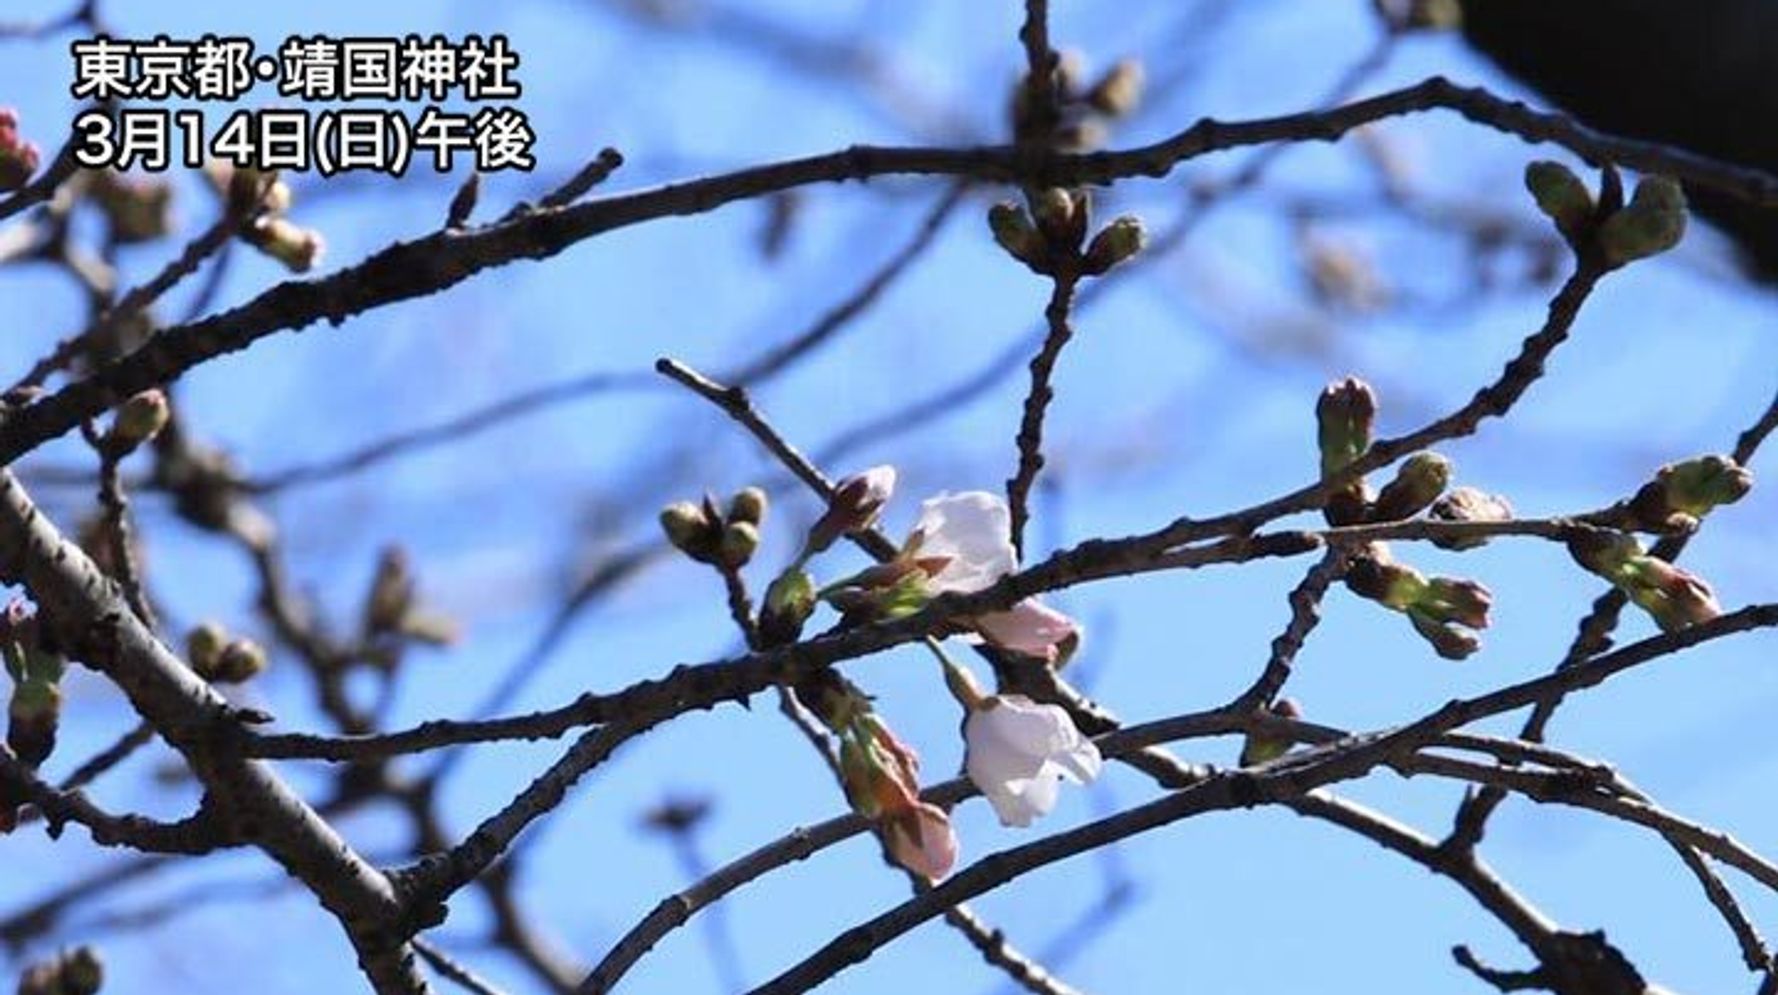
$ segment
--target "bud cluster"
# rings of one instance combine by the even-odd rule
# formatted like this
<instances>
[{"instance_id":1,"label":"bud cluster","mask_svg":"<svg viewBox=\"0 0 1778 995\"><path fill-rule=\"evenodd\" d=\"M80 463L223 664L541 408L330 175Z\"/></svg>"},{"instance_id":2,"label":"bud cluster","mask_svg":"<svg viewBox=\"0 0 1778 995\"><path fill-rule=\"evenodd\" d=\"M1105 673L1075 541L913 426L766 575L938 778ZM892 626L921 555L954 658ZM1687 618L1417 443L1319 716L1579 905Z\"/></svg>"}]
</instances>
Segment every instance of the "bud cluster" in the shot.
<instances>
[{"instance_id":1,"label":"bud cluster","mask_svg":"<svg viewBox=\"0 0 1778 995\"><path fill-rule=\"evenodd\" d=\"M1526 166L1525 184L1542 212L1551 218L1560 233L1576 251L1585 254L1596 252L1606 268L1613 268L1670 250L1682 240L1687 224L1687 203L1681 184L1668 176L1652 175L1641 177L1628 204L1624 204L1615 173L1607 169L1607 185L1596 200L1583 181L1563 164L1539 160Z\"/></svg>"},{"instance_id":2,"label":"bud cluster","mask_svg":"<svg viewBox=\"0 0 1778 995\"><path fill-rule=\"evenodd\" d=\"M1374 545L1363 554L1353 558L1344 577L1347 587L1355 594L1407 615L1417 633L1442 657L1459 661L1478 650L1481 642L1474 631L1488 627L1492 596L1486 587L1472 580L1444 577L1427 577L1411 566L1393 561L1385 547Z\"/></svg>"},{"instance_id":3,"label":"bud cluster","mask_svg":"<svg viewBox=\"0 0 1778 995\"><path fill-rule=\"evenodd\" d=\"M285 216L293 200L291 190L275 171L265 171L213 161L205 168L213 186L224 199L227 210L243 220L239 238L283 264L292 272L304 273L316 266L325 250L325 242L319 231L297 225Z\"/></svg>"},{"instance_id":4,"label":"bud cluster","mask_svg":"<svg viewBox=\"0 0 1778 995\"><path fill-rule=\"evenodd\" d=\"M1146 80L1142 63L1134 59L1119 60L1095 81L1086 84L1078 55L1067 53L1056 57L1048 79L1026 75L1013 90L1009 116L1014 139L1020 145L1038 145L1061 151L1087 151L1102 143L1108 121L1128 116L1139 106Z\"/></svg>"},{"instance_id":5,"label":"bud cluster","mask_svg":"<svg viewBox=\"0 0 1778 995\"><path fill-rule=\"evenodd\" d=\"M681 501L668 506L661 512L660 520L664 533L673 546L695 560L729 570L738 570L749 562L760 544L760 531L769 504L764 490L751 486L735 494L729 503L726 513L719 508L713 496L707 495L701 502Z\"/></svg>"},{"instance_id":6,"label":"bud cluster","mask_svg":"<svg viewBox=\"0 0 1778 995\"><path fill-rule=\"evenodd\" d=\"M1626 506L1626 526L1638 531L1688 533L1695 530L1700 520L1718 506L1736 503L1752 489L1752 473L1728 456L1708 455L1666 465L1658 470L1655 479L1644 485Z\"/></svg>"},{"instance_id":7,"label":"bud cluster","mask_svg":"<svg viewBox=\"0 0 1778 995\"><path fill-rule=\"evenodd\" d=\"M245 637L233 637L218 623L212 621L200 624L188 632L186 642L188 662L196 674L209 682L223 684L243 684L264 671L268 662L266 651L255 641Z\"/></svg>"},{"instance_id":8,"label":"bud cluster","mask_svg":"<svg viewBox=\"0 0 1778 995\"><path fill-rule=\"evenodd\" d=\"M406 552L398 546L389 546L381 552L373 579L364 599L363 630L367 641L374 643L392 639L397 643L410 640L436 646L453 644L461 636L458 627L452 619L426 609L417 598L417 585ZM393 655L384 654L384 658L393 661Z\"/></svg>"},{"instance_id":9,"label":"bud cluster","mask_svg":"<svg viewBox=\"0 0 1778 995\"><path fill-rule=\"evenodd\" d=\"M989 227L1000 247L1038 274L1059 277L1066 275L1098 276L1137 254L1146 245L1146 234L1140 219L1129 215L1119 216L1086 242L1090 216L1090 197L1084 189L1069 190L1053 187L1027 191L1027 207L1010 200L995 204L988 212Z\"/></svg>"}]
</instances>

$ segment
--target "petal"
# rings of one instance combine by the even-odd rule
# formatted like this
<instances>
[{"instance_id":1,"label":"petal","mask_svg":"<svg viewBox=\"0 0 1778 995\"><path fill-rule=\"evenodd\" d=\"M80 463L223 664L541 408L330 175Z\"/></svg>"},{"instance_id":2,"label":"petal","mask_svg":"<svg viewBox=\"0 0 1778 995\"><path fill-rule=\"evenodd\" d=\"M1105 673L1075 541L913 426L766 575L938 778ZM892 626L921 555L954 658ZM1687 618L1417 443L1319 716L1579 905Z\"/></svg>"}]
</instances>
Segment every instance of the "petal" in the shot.
<instances>
[{"instance_id":1,"label":"petal","mask_svg":"<svg viewBox=\"0 0 1778 995\"><path fill-rule=\"evenodd\" d=\"M921 557L948 557L950 562L930 581L934 592L953 591L970 593L987 587L1017 567L1016 555L1010 540L1010 511L1002 499L984 490L954 494L943 494L925 501L914 531L924 537L919 549Z\"/></svg>"},{"instance_id":2,"label":"petal","mask_svg":"<svg viewBox=\"0 0 1778 995\"><path fill-rule=\"evenodd\" d=\"M1078 627L1073 619L1033 598L1026 598L1007 611L980 616L974 620L975 627L995 646L1054 663L1060 643L1078 634Z\"/></svg>"},{"instance_id":3,"label":"petal","mask_svg":"<svg viewBox=\"0 0 1778 995\"><path fill-rule=\"evenodd\" d=\"M1046 773L1026 782L1021 793L1021 799L1026 809L1033 816L1019 825L1029 825L1034 818L1046 815L1054 809L1059 795L1059 779Z\"/></svg>"},{"instance_id":4,"label":"petal","mask_svg":"<svg viewBox=\"0 0 1778 995\"><path fill-rule=\"evenodd\" d=\"M1022 695L1007 695L999 697L1000 707L994 710L1000 714L994 728L1009 742L1017 743L1023 751L1043 757L1074 748L1084 740L1066 711L1058 705L1038 703Z\"/></svg>"},{"instance_id":5,"label":"petal","mask_svg":"<svg viewBox=\"0 0 1778 995\"><path fill-rule=\"evenodd\" d=\"M1103 766L1103 759L1096 745L1085 739L1071 749L1053 754L1050 759L1052 765L1068 778L1082 784L1089 783L1096 779Z\"/></svg>"},{"instance_id":6,"label":"petal","mask_svg":"<svg viewBox=\"0 0 1778 995\"><path fill-rule=\"evenodd\" d=\"M1008 782L1028 779L1040 772L1045 756L1045 751L1028 749L1017 739L1008 736L1002 725L1007 707L1003 706L972 711L966 720L964 729L966 748L965 769L972 781L986 793L991 793Z\"/></svg>"},{"instance_id":7,"label":"petal","mask_svg":"<svg viewBox=\"0 0 1778 995\"><path fill-rule=\"evenodd\" d=\"M886 845L894 859L904 867L931 880L938 880L948 875L954 866L958 855L958 843L953 827L944 811L929 803L920 803L904 814L886 822L884 829Z\"/></svg>"}]
</instances>

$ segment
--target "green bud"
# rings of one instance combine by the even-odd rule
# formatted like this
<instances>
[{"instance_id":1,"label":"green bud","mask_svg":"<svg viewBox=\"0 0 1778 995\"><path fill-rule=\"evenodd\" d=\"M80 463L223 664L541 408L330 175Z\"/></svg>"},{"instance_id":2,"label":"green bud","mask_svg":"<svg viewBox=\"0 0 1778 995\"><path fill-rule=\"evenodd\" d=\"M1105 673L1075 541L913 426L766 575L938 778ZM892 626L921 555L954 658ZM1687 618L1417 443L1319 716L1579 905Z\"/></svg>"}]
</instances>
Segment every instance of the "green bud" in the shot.
<instances>
[{"instance_id":1,"label":"green bud","mask_svg":"<svg viewBox=\"0 0 1778 995\"><path fill-rule=\"evenodd\" d=\"M1433 452L1421 452L1412 456L1401 465L1395 478L1383 488L1372 505L1370 516L1374 522L1389 522L1407 519L1425 509L1438 499L1450 482L1452 467L1448 458Z\"/></svg>"},{"instance_id":2,"label":"green bud","mask_svg":"<svg viewBox=\"0 0 1778 995\"><path fill-rule=\"evenodd\" d=\"M1240 767L1250 767L1270 762L1285 754L1293 744L1292 739L1286 736L1273 735L1256 729L1247 733L1238 762ZM1276 702L1267 710L1271 716L1292 720L1300 719L1302 713L1298 705L1291 699L1286 698Z\"/></svg>"},{"instance_id":3,"label":"green bud","mask_svg":"<svg viewBox=\"0 0 1778 995\"><path fill-rule=\"evenodd\" d=\"M805 570L792 568L777 577L767 588L759 624L761 640L768 647L779 646L794 642L800 635L804 625L813 612L817 601L815 584L812 578Z\"/></svg>"},{"instance_id":4,"label":"green bud","mask_svg":"<svg viewBox=\"0 0 1778 995\"><path fill-rule=\"evenodd\" d=\"M1321 394L1316 407L1322 474L1324 478L1334 475L1366 452L1371 444L1376 409L1376 397L1369 385L1355 377L1328 385Z\"/></svg>"},{"instance_id":5,"label":"green bud","mask_svg":"<svg viewBox=\"0 0 1778 995\"><path fill-rule=\"evenodd\" d=\"M217 661L214 679L218 683L237 684L244 683L263 671L267 664L267 657L263 648L252 640L243 637L230 640L224 647Z\"/></svg>"},{"instance_id":6,"label":"green bud","mask_svg":"<svg viewBox=\"0 0 1778 995\"><path fill-rule=\"evenodd\" d=\"M207 621L189 630L186 639L187 660L196 673L207 680L214 679L223 650L228 640L226 630L217 622Z\"/></svg>"},{"instance_id":7,"label":"green bud","mask_svg":"<svg viewBox=\"0 0 1778 995\"><path fill-rule=\"evenodd\" d=\"M1043 237L1036 229L1023 207L1010 201L993 204L988 213L989 225L997 243L1011 255L1035 270L1041 271L1047 257L1047 247Z\"/></svg>"},{"instance_id":8,"label":"green bud","mask_svg":"<svg viewBox=\"0 0 1778 995\"><path fill-rule=\"evenodd\" d=\"M1353 558L1344 577L1345 584L1354 594L1379 603L1398 611L1404 611L1425 596L1428 582L1422 574L1411 566L1394 562L1375 555L1361 555Z\"/></svg>"},{"instance_id":9,"label":"green bud","mask_svg":"<svg viewBox=\"0 0 1778 995\"><path fill-rule=\"evenodd\" d=\"M1460 487L1451 491L1432 505L1428 515L1435 520L1454 522L1498 522L1511 520L1514 513L1510 503L1503 497L1488 494L1472 487ZM1485 544L1488 540L1483 537L1454 539L1438 539L1433 542L1443 549L1458 550L1474 548Z\"/></svg>"},{"instance_id":10,"label":"green bud","mask_svg":"<svg viewBox=\"0 0 1778 995\"><path fill-rule=\"evenodd\" d=\"M899 618L920 611L931 599L926 576L921 570L903 571L890 583L872 588L830 588L821 593L821 597L842 613L848 621L859 622Z\"/></svg>"},{"instance_id":11,"label":"green bud","mask_svg":"<svg viewBox=\"0 0 1778 995\"><path fill-rule=\"evenodd\" d=\"M109 439L114 446L126 452L153 438L167 425L170 413L166 395L159 389L150 389L131 396L118 410L109 432Z\"/></svg>"},{"instance_id":12,"label":"green bud","mask_svg":"<svg viewBox=\"0 0 1778 995\"><path fill-rule=\"evenodd\" d=\"M1118 61L1085 95L1086 102L1096 110L1111 117L1121 117L1130 114L1139 105L1145 82L1145 74L1142 62L1127 58Z\"/></svg>"},{"instance_id":13,"label":"green bud","mask_svg":"<svg viewBox=\"0 0 1778 995\"><path fill-rule=\"evenodd\" d=\"M1620 584L1625 579L1633 561L1646 555L1641 545L1631 535L1615 532L1588 532L1570 538L1566 544L1572 558L1585 569L1615 584Z\"/></svg>"},{"instance_id":14,"label":"green bud","mask_svg":"<svg viewBox=\"0 0 1778 995\"><path fill-rule=\"evenodd\" d=\"M1577 235L1592 218L1595 210L1595 202L1585 183L1564 165L1551 161L1534 161L1525 168L1524 181L1541 211L1555 221L1558 230L1571 237Z\"/></svg>"},{"instance_id":15,"label":"green bud","mask_svg":"<svg viewBox=\"0 0 1778 995\"><path fill-rule=\"evenodd\" d=\"M736 521L729 523L724 527L720 541L719 554L722 563L732 568L738 568L746 565L758 549L760 542L760 534L757 526L747 522Z\"/></svg>"},{"instance_id":16,"label":"green bud","mask_svg":"<svg viewBox=\"0 0 1778 995\"><path fill-rule=\"evenodd\" d=\"M1675 180L1662 176L1646 176L1639 181L1630 203L1605 221L1599 229L1599 245L1609 263L1616 266L1667 251L1679 243L1684 234L1687 221L1686 201L1681 187Z\"/></svg>"},{"instance_id":17,"label":"green bud","mask_svg":"<svg viewBox=\"0 0 1778 995\"><path fill-rule=\"evenodd\" d=\"M1664 466L1657 474L1657 482L1661 485L1668 507L1700 519L1718 506L1737 502L1750 491L1753 481L1751 473L1728 456L1708 455Z\"/></svg>"},{"instance_id":18,"label":"green bud","mask_svg":"<svg viewBox=\"0 0 1778 995\"><path fill-rule=\"evenodd\" d=\"M735 494L730 503L727 517L730 522L744 522L757 527L763 524L769 505L767 493L757 486L745 488Z\"/></svg>"},{"instance_id":19,"label":"green bud","mask_svg":"<svg viewBox=\"0 0 1778 995\"><path fill-rule=\"evenodd\" d=\"M1095 236L1089 245L1081 267L1081 272L1087 275L1097 275L1105 272L1138 253L1146 245L1146 234L1140 219L1126 214L1115 219Z\"/></svg>"},{"instance_id":20,"label":"green bud","mask_svg":"<svg viewBox=\"0 0 1778 995\"><path fill-rule=\"evenodd\" d=\"M722 537L707 510L695 502L681 501L667 506L660 514L660 523L669 543L688 556L701 562L716 562Z\"/></svg>"},{"instance_id":21,"label":"green bud","mask_svg":"<svg viewBox=\"0 0 1778 995\"><path fill-rule=\"evenodd\" d=\"M1441 623L1456 623L1474 629L1486 628L1489 624L1489 612L1492 602L1491 592L1484 586L1473 580L1435 577L1430 579L1410 609Z\"/></svg>"},{"instance_id":22,"label":"green bud","mask_svg":"<svg viewBox=\"0 0 1778 995\"><path fill-rule=\"evenodd\" d=\"M842 734L853 725L858 716L870 709L869 701L835 670L828 669L816 672L798 681L793 689L798 700L833 733Z\"/></svg>"},{"instance_id":23,"label":"green bud","mask_svg":"<svg viewBox=\"0 0 1778 995\"><path fill-rule=\"evenodd\" d=\"M20 761L35 768L48 759L56 745L62 696L58 683L46 680L33 680L15 684L9 705L8 716L7 744Z\"/></svg>"},{"instance_id":24,"label":"green bud","mask_svg":"<svg viewBox=\"0 0 1778 995\"><path fill-rule=\"evenodd\" d=\"M1030 196L1031 215L1050 247L1077 251L1084 238L1089 215L1088 197L1084 192L1052 187L1040 190Z\"/></svg>"},{"instance_id":25,"label":"green bud","mask_svg":"<svg viewBox=\"0 0 1778 995\"><path fill-rule=\"evenodd\" d=\"M388 546L380 553L370 589L366 598L364 612L364 627L372 634L396 631L413 608L415 597L415 583L405 551L397 546Z\"/></svg>"}]
</instances>

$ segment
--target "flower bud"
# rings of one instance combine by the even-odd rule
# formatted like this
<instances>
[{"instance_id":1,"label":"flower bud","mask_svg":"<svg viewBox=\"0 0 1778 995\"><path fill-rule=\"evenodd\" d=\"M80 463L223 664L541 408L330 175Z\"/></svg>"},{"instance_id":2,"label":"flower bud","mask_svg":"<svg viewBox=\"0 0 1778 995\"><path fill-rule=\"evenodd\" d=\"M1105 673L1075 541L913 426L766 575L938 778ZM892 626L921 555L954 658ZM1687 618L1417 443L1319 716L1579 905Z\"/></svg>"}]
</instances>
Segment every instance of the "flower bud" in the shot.
<instances>
[{"instance_id":1,"label":"flower bud","mask_svg":"<svg viewBox=\"0 0 1778 995\"><path fill-rule=\"evenodd\" d=\"M1097 111L1112 117L1128 116L1140 103L1145 81L1145 74L1142 62L1127 58L1118 61L1085 95L1086 102Z\"/></svg>"},{"instance_id":2,"label":"flower bud","mask_svg":"<svg viewBox=\"0 0 1778 995\"><path fill-rule=\"evenodd\" d=\"M433 646L451 646L461 638L462 629L456 620L438 613L415 609L403 615L396 631L407 638Z\"/></svg>"},{"instance_id":3,"label":"flower bud","mask_svg":"<svg viewBox=\"0 0 1778 995\"><path fill-rule=\"evenodd\" d=\"M797 682L794 691L799 701L831 731L840 734L851 728L859 714L870 711L869 701L834 670L828 669L815 672Z\"/></svg>"},{"instance_id":4,"label":"flower bud","mask_svg":"<svg viewBox=\"0 0 1778 995\"><path fill-rule=\"evenodd\" d=\"M108 441L120 451L128 452L144 442L151 440L164 428L170 417L170 409L164 392L159 389L150 389L133 395L118 410L111 426Z\"/></svg>"},{"instance_id":5,"label":"flower bud","mask_svg":"<svg viewBox=\"0 0 1778 995\"><path fill-rule=\"evenodd\" d=\"M1513 518L1513 508L1504 497L1488 494L1472 487L1459 487L1438 500L1429 510L1429 516L1435 520L1454 522L1501 522ZM1478 547L1488 542L1485 537L1434 539L1434 544L1444 549L1461 550Z\"/></svg>"},{"instance_id":6,"label":"flower bud","mask_svg":"<svg viewBox=\"0 0 1778 995\"><path fill-rule=\"evenodd\" d=\"M1413 567L1391 561L1386 556L1372 555L1356 555L1349 565L1344 578L1345 585L1355 594L1402 612L1425 595L1428 583L1425 577Z\"/></svg>"},{"instance_id":7,"label":"flower bud","mask_svg":"<svg viewBox=\"0 0 1778 995\"><path fill-rule=\"evenodd\" d=\"M1415 629L1432 647L1440 657L1452 660L1463 660L1480 648L1480 639L1473 633L1449 624L1442 624L1418 612L1409 612L1409 617Z\"/></svg>"},{"instance_id":8,"label":"flower bud","mask_svg":"<svg viewBox=\"0 0 1778 995\"><path fill-rule=\"evenodd\" d=\"M244 683L263 671L267 664L267 657L263 648L252 640L242 637L230 641L225 645L216 662L214 681L221 683L234 684Z\"/></svg>"},{"instance_id":9,"label":"flower bud","mask_svg":"<svg viewBox=\"0 0 1778 995\"><path fill-rule=\"evenodd\" d=\"M825 550L843 535L868 528L893 493L897 475L894 466L881 465L844 479L836 485L827 511L811 528L805 544L805 555L811 555Z\"/></svg>"},{"instance_id":10,"label":"flower bud","mask_svg":"<svg viewBox=\"0 0 1778 995\"><path fill-rule=\"evenodd\" d=\"M768 496L764 490L754 485L743 489L735 494L730 503L727 519L732 522L743 522L757 527L762 525L769 506Z\"/></svg>"},{"instance_id":11,"label":"flower bud","mask_svg":"<svg viewBox=\"0 0 1778 995\"><path fill-rule=\"evenodd\" d=\"M1430 506L1443 492L1449 483L1452 472L1450 460L1435 452L1421 452L1412 456L1401 465L1395 478L1381 490L1371 507L1370 517L1373 522L1392 522L1409 518Z\"/></svg>"},{"instance_id":12,"label":"flower bud","mask_svg":"<svg viewBox=\"0 0 1778 995\"><path fill-rule=\"evenodd\" d=\"M752 523L737 521L728 523L723 529L719 547L719 554L721 563L731 568L737 568L747 565L759 547L760 537L758 528Z\"/></svg>"},{"instance_id":13,"label":"flower bud","mask_svg":"<svg viewBox=\"0 0 1778 995\"><path fill-rule=\"evenodd\" d=\"M1484 586L1472 580L1443 577L1433 577L1429 582L1410 608L1440 623L1454 622L1473 629L1487 628L1490 622L1488 613L1492 603L1491 592Z\"/></svg>"},{"instance_id":14,"label":"flower bud","mask_svg":"<svg viewBox=\"0 0 1778 995\"><path fill-rule=\"evenodd\" d=\"M1317 402L1318 442L1321 458L1321 470L1324 478L1334 475L1365 453L1370 446L1376 411L1376 397L1369 385L1356 378L1348 378L1325 387Z\"/></svg>"},{"instance_id":15,"label":"flower bud","mask_svg":"<svg viewBox=\"0 0 1778 995\"><path fill-rule=\"evenodd\" d=\"M690 501L680 501L667 506L660 514L660 524L670 544L693 559L706 563L716 562L722 537L717 525L704 507Z\"/></svg>"},{"instance_id":16,"label":"flower bud","mask_svg":"<svg viewBox=\"0 0 1778 995\"><path fill-rule=\"evenodd\" d=\"M212 621L207 621L189 630L186 639L186 648L188 663L197 674L207 680L214 679L223 650L227 642L227 633L221 625Z\"/></svg>"},{"instance_id":17,"label":"flower bud","mask_svg":"<svg viewBox=\"0 0 1778 995\"><path fill-rule=\"evenodd\" d=\"M1042 272L1047 259L1047 245L1023 208L1011 200L993 204L988 213L988 221L996 242L1011 255L1033 269Z\"/></svg>"},{"instance_id":18,"label":"flower bud","mask_svg":"<svg viewBox=\"0 0 1778 995\"><path fill-rule=\"evenodd\" d=\"M1750 491L1753 481L1751 473L1728 456L1708 455L1663 466L1657 473L1656 479L1643 487L1631 502L1630 510L1637 523L1658 528L1679 515L1696 521L1718 506L1737 502Z\"/></svg>"},{"instance_id":19,"label":"flower bud","mask_svg":"<svg viewBox=\"0 0 1778 995\"><path fill-rule=\"evenodd\" d=\"M8 711L7 744L20 761L34 769L49 758L56 744L62 696L59 686L54 680L35 678L15 683Z\"/></svg>"},{"instance_id":20,"label":"flower bud","mask_svg":"<svg viewBox=\"0 0 1778 995\"><path fill-rule=\"evenodd\" d=\"M1138 253L1146 245L1146 234L1140 219L1126 214L1115 219L1095 236L1089 245L1081 267L1081 272L1087 275L1097 275L1105 272Z\"/></svg>"},{"instance_id":21,"label":"flower bud","mask_svg":"<svg viewBox=\"0 0 1778 995\"><path fill-rule=\"evenodd\" d=\"M1052 187L1042 189L1029 196L1031 212L1037 227L1051 247L1069 251L1078 250L1084 238L1089 215L1088 198L1084 191Z\"/></svg>"},{"instance_id":22,"label":"flower bud","mask_svg":"<svg viewBox=\"0 0 1778 995\"><path fill-rule=\"evenodd\" d=\"M1592 218L1595 210L1595 202L1585 183L1566 166L1552 161L1534 161L1526 167L1524 178L1525 186L1533 196L1540 210L1554 221L1559 231L1572 238L1582 231Z\"/></svg>"},{"instance_id":23,"label":"flower bud","mask_svg":"<svg viewBox=\"0 0 1778 995\"><path fill-rule=\"evenodd\" d=\"M804 625L813 612L817 601L815 584L808 572L792 567L781 574L768 586L759 621L759 630L762 643L768 647L785 645L798 639Z\"/></svg>"},{"instance_id":24,"label":"flower bud","mask_svg":"<svg viewBox=\"0 0 1778 995\"><path fill-rule=\"evenodd\" d=\"M1290 737L1268 733L1259 729L1253 729L1247 733L1238 762L1240 767L1249 767L1267 763L1285 754L1294 743ZM1292 720L1300 719L1302 713L1298 705L1291 699L1285 698L1269 706L1267 713L1275 717Z\"/></svg>"},{"instance_id":25,"label":"flower bud","mask_svg":"<svg viewBox=\"0 0 1778 995\"><path fill-rule=\"evenodd\" d=\"M1686 199L1678 182L1666 176L1645 176L1639 182L1630 203L1607 219L1599 228L1599 244L1608 263L1617 266L1669 250L1679 243L1684 234L1687 222Z\"/></svg>"},{"instance_id":26,"label":"flower bud","mask_svg":"<svg viewBox=\"0 0 1778 995\"><path fill-rule=\"evenodd\" d=\"M10 108L0 108L0 192L10 192L25 186L40 165L40 151L34 143L20 140L17 129L18 119L15 111Z\"/></svg>"},{"instance_id":27,"label":"flower bud","mask_svg":"<svg viewBox=\"0 0 1778 995\"><path fill-rule=\"evenodd\" d=\"M392 632L400 628L404 619L413 607L415 598L415 584L405 551L397 546L389 546L381 551L364 608L364 627L366 632L376 634Z\"/></svg>"},{"instance_id":28,"label":"flower bud","mask_svg":"<svg viewBox=\"0 0 1778 995\"><path fill-rule=\"evenodd\" d=\"M1646 555L1641 545L1630 535L1614 532L1587 532L1572 537L1565 543L1572 558L1585 569L1615 584L1619 584L1626 576L1632 562Z\"/></svg>"},{"instance_id":29,"label":"flower bud","mask_svg":"<svg viewBox=\"0 0 1778 995\"><path fill-rule=\"evenodd\" d=\"M1668 562L1652 556L1644 556L1632 562L1629 569L1631 580L1625 590L1632 600L1650 614L1663 631L1672 632L1714 619L1722 613L1713 591L1704 580Z\"/></svg>"},{"instance_id":30,"label":"flower bud","mask_svg":"<svg viewBox=\"0 0 1778 995\"><path fill-rule=\"evenodd\" d=\"M325 250L325 240L317 230L299 226L281 216L264 217L251 228L247 240L257 248L285 265L292 272L305 273L318 264Z\"/></svg>"}]
</instances>

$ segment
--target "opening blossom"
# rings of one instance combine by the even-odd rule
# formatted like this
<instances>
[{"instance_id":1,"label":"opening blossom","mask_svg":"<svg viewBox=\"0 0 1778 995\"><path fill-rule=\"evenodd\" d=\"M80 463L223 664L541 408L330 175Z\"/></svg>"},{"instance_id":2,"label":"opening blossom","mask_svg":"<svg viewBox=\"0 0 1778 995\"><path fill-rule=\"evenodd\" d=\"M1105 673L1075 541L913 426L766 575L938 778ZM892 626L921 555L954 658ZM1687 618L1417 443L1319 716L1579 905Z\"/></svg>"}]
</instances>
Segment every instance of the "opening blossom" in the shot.
<instances>
[{"instance_id":1,"label":"opening blossom","mask_svg":"<svg viewBox=\"0 0 1778 995\"><path fill-rule=\"evenodd\" d=\"M926 588L930 596L947 592L972 593L987 588L1018 567L1017 555L1011 542L1010 510L1001 497L984 491L941 494L922 503L921 514L904 547L902 558L943 565L927 575ZM1006 611L979 616L970 621L978 634L997 647L1055 663L1065 647L1080 638L1081 629L1073 619L1029 597Z\"/></svg>"},{"instance_id":2,"label":"opening blossom","mask_svg":"<svg viewBox=\"0 0 1778 995\"><path fill-rule=\"evenodd\" d=\"M1097 778L1103 760L1096 746L1081 734L1064 709L1055 705L1037 703L1021 695L989 696L972 708L963 728L967 747L965 768L969 777L989 800L1003 825L1025 827L1054 808L1062 778L1085 784Z\"/></svg>"},{"instance_id":3,"label":"opening blossom","mask_svg":"<svg viewBox=\"0 0 1778 995\"><path fill-rule=\"evenodd\" d=\"M842 735L840 756L844 788L855 812L877 821L888 851L898 864L934 882L948 876L958 857L958 841L946 811L918 798L918 756L873 714L866 712L851 719Z\"/></svg>"}]
</instances>

